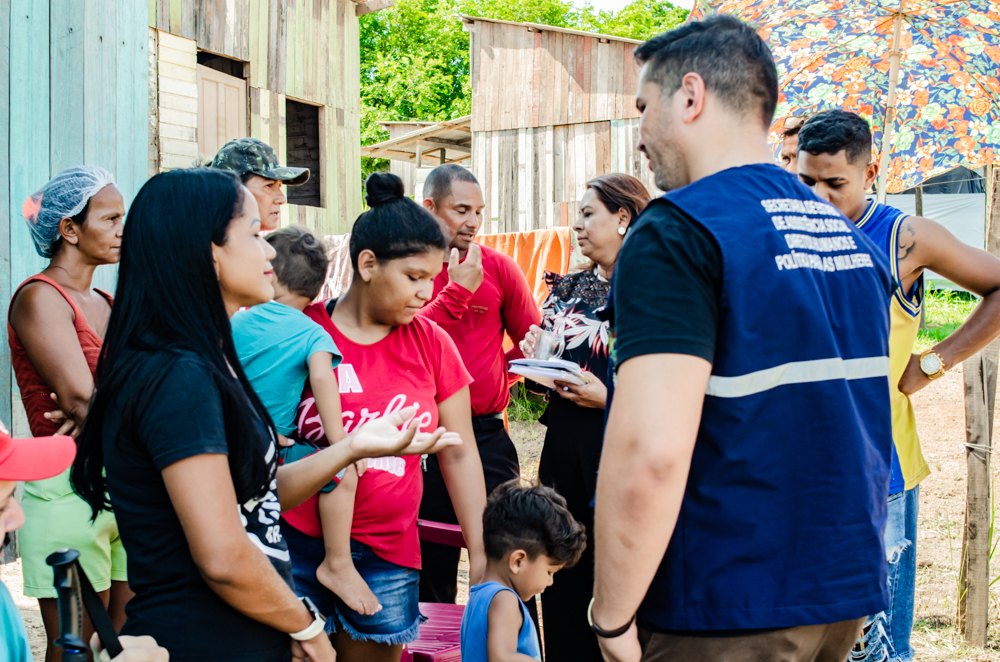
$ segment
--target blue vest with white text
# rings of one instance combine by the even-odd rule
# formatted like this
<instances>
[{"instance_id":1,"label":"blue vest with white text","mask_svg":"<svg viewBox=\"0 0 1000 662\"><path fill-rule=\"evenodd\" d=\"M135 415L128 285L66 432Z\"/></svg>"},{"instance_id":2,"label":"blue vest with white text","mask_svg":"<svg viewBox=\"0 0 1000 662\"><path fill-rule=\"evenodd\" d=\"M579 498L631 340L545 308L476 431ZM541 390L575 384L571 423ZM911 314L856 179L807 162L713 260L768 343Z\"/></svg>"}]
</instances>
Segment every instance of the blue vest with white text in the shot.
<instances>
[{"instance_id":1,"label":"blue vest with white text","mask_svg":"<svg viewBox=\"0 0 1000 662\"><path fill-rule=\"evenodd\" d=\"M728 169L663 196L710 231L721 249L723 273L715 356L680 515L670 544L637 616L645 626L663 630L721 630L775 628L838 622L880 612L887 605L887 568L882 538L892 443L888 359L890 272L882 251L835 209L777 166L760 164Z\"/></svg>"}]
</instances>

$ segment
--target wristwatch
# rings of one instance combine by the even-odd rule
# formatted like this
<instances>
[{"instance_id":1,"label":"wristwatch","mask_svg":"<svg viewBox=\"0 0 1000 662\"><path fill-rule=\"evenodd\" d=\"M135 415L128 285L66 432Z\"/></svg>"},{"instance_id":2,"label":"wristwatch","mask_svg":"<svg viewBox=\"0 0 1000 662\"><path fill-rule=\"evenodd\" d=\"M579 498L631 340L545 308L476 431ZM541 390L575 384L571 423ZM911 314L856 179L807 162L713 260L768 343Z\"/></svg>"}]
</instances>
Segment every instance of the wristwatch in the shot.
<instances>
[{"instance_id":1,"label":"wristwatch","mask_svg":"<svg viewBox=\"0 0 1000 662\"><path fill-rule=\"evenodd\" d=\"M944 375L946 370L944 362L940 355L929 348L920 355L919 366L922 372L931 380L936 379Z\"/></svg>"},{"instance_id":2,"label":"wristwatch","mask_svg":"<svg viewBox=\"0 0 1000 662\"><path fill-rule=\"evenodd\" d=\"M599 627L593 620L592 611L595 599L593 597L589 604L587 612L587 616L590 627L597 636L603 638L616 638L626 633L636 619L634 614L624 626L611 630L605 630Z\"/></svg>"},{"instance_id":3,"label":"wristwatch","mask_svg":"<svg viewBox=\"0 0 1000 662\"><path fill-rule=\"evenodd\" d=\"M298 641L306 641L314 638L324 631L326 619L319 611L309 597L299 597L300 601L304 604L309 612L314 618L313 622L306 628L300 632L288 634L290 637Z\"/></svg>"}]
</instances>

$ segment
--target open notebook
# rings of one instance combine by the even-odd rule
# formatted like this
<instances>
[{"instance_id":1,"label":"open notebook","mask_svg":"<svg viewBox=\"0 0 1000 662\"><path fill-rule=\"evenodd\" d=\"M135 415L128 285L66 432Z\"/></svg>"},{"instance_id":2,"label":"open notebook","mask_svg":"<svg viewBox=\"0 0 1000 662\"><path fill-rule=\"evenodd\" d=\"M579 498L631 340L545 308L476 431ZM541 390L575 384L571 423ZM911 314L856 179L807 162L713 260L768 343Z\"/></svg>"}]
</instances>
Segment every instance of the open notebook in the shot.
<instances>
[{"instance_id":1,"label":"open notebook","mask_svg":"<svg viewBox=\"0 0 1000 662\"><path fill-rule=\"evenodd\" d=\"M554 381L563 382L576 385L583 385L587 382L579 365L575 363L555 358L544 360L523 358L509 361L509 371L529 378L538 383L549 388L556 388Z\"/></svg>"}]
</instances>

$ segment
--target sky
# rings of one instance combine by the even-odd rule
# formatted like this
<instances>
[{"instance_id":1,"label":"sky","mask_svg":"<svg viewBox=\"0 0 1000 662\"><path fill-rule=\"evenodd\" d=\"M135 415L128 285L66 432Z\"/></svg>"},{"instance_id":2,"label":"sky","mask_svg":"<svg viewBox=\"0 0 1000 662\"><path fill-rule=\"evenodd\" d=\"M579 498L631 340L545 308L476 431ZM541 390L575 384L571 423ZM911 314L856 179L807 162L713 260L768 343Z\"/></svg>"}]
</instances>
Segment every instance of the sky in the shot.
<instances>
[{"instance_id":1,"label":"sky","mask_svg":"<svg viewBox=\"0 0 1000 662\"><path fill-rule=\"evenodd\" d=\"M616 10L628 5L628 0L590 0L590 4L598 10ZM677 6L682 7L687 9L691 9L693 5L693 0L670 0ZM586 2L586 0L575 0L575 4L582 7Z\"/></svg>"}]
</instances>

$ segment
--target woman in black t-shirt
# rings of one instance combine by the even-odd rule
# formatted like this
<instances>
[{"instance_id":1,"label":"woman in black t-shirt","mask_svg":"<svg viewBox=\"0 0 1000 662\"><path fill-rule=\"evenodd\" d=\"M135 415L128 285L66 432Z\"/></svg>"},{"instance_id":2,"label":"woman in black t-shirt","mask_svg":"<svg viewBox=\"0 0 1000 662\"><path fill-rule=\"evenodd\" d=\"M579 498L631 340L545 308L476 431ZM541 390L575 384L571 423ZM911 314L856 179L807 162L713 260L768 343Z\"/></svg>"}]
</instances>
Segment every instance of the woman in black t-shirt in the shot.
<instances>
[{"instance_id":1,"label":"woman in black t-shirt","mask_svg":"<svg viewBox=\"0 0 1000 662\"><path fill-rule=\"evenodd\" d=\"M543 325L561 329L565 347L561 358L579 364L590 383L580 386L561 384L546 394L549 403L540 421L548 426L539 467L539 481L563 494L575 519L585 525L589 539L584 555L574 567L558 573L542 598L546 661L600 662L603 658L587 619L587 608L592 594L594 571L593 510L590 503L594 495L603 436L609 351L609 325L596 314L608 301L610 278L628 227L649 201L647 190L637 178L622 174L607 174L588 182L578 218L573 226L582 254L592 262L581 271L565 275L545 273L550 293L542 305ZM534 326L521 345L526 356L532 356L540 329Z\"/></svg>"},{"instance_id":2,"label":"woman in black t-shirt","mask_svg":"<svg viewBox=\"0 0 1000 662\"><path fill-rule=\"evenodd\" d=\"M137 194L124 230L116 305L112 313L97 378L98 389L81 437L71 480L96 513L113 505L129 560L129 582L136 595L128 606L124 634L150 634L176 658L270 662L285 659L291 646L292 659L333 662L334 654L321 620L293 591L288 550L279 526L279 512L304 502L347 464L370 455L396 454L413 438L413 429L401 434L397 429L411 410L308 458L278 469L273 425L241 369L231 336L229 318L239 309L268 301L273 297L271 259L275 252L260 236L260 219L254 198L233 174L215 170L177 170L153 177ZM406 448L407 452L425 452L438 443L440 432Z\"/></svg>"}]
</instances>

